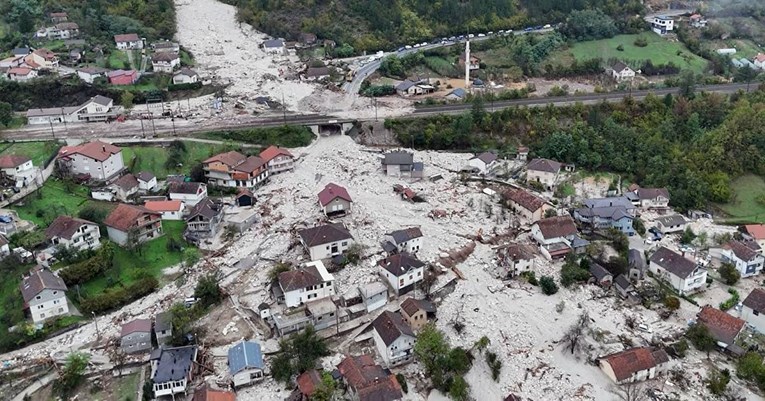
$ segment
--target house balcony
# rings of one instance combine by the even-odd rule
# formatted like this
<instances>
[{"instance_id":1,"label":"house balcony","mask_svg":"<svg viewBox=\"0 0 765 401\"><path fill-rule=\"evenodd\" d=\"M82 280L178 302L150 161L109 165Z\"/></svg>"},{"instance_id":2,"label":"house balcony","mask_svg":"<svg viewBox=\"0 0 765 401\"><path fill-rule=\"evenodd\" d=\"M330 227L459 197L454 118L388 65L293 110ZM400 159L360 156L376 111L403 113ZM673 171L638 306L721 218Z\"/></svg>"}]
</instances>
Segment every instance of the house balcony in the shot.
<instances>
[{"instance_id":1,"label":"house balcony","mask_svg":"<svg viewBox=\"0 0 765 401\"><path fill-rule=\"evenodd\" d=\"M155 396L157 398L164 396L172 396L176 394L185 393L186 389L186 379L182 379L184 380L170 382L160 383L155 383L153 387Z\"/></svg>"}]
</instances>

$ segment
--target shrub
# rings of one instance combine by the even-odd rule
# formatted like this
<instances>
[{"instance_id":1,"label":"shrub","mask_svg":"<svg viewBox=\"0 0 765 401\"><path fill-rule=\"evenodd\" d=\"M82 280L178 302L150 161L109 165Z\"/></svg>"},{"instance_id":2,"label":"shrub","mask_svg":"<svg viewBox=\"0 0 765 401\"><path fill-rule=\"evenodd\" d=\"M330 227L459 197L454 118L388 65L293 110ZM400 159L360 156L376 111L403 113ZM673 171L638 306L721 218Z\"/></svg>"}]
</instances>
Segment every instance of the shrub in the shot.
<instances>
[{"instance_id":1,"label":"shrub","mask_svg":"<svg viewBox=\"0 0 765 401\"><path fill-rule=\"evenodd\" d=\"M735 285L739 281L740 277L740 273L733 264L727 263L723 263L718 271L724 283L728 285Z\"/></svg>"},{"instance_id":2,"label":"shrub","mask_svg":"<svg viewBox=\"0 0 765 401\"><path fill-rule=\"evenodd\" d=\"M721 310L726 311L734 307L739 301L740 297L738 291L732 288L728 290L728 292L731 296L729 299L721 303L720 304L719 306Z\"/></svg>"},{"instance_id":3,"label":"shrub","mask_svg":"<svg viewBox=\"0 0 765 401\"><path fill-rule=\"evenodd\" d=\"M397 373L399 374L396 374L396 379L401 387L404 393L408 393L408 387L405 376L401 373Z\"/></svg>"},{"instance_id":4,"label":"shrub","mask_svg":"<svg viewBox=\"0 0 765 401\"><path fill-rule=\"evenodd\" d=\"M621 44L619 44L616 48L617 51L624 51L624 46Z\"/></svg>"},{"instance_id":5,"label":"shrub","mask_svg":"<svg viewBox=\"0 0 765 401\"><path fill-rule=\"evenodd\" d=\"M674 311L680 308L680 299L674 296L666 296L664 300L664 304L669 310Z\"/></svg>"},{"instance_id":6,"label":"shrub","mask_svg":"<svg viewBox=\"0 0 765 401\"><path fill-rule=\"evenodd\" d=\"M526 280L530 285L536 286L539 284L534 272L532 271L525 271L520 273L519 277Z\"/></svg>"},{"instance_id":7,"label":"shrub","mask_svg":"<svg viewBox=\"0 0 765 401\"><path fill-rule=\"evenodd\" d=\"M137 281L130 285L119 289L113 289L98 295L87 298L81 304L81 308L86 314L93 313L99 313L114 309L147 295L155 290L158 286L158 282L156 278L148 277Z\"/></svg>"},{"instance_id":8,"label":"shrub","mask_svg":"<svg viewBox=\"0 0 765 401\"><path fill-rule=\"evenodd\" d=\"M496 353L489 351L486 354L486 361L492 373L493 380L498 382L502 366L502 361L498 357Z\"/></svg>"},{"instance_id":9,"label":"shrub","mask_svg":"<svg viewBox=\"0 0 765 401\"><path fill-rule=\"evenodd\" d=\"M553 278L549 276L542 276L539 281L539 283L543 293L546 295L552 295L558 292L558 286L555 282Z\"/></svg>"},{"instance_id":10,"label":"shrub","mask_svg":"<svg viewBox=\"0 0 765 401\"><path fill-rule=\"evenodd\" d=\"M640 37L636 38L633 44L638 47L646 47L648 46L648 42L646 38L643 36L638 36Z\"/></svg>"}]
</instances>

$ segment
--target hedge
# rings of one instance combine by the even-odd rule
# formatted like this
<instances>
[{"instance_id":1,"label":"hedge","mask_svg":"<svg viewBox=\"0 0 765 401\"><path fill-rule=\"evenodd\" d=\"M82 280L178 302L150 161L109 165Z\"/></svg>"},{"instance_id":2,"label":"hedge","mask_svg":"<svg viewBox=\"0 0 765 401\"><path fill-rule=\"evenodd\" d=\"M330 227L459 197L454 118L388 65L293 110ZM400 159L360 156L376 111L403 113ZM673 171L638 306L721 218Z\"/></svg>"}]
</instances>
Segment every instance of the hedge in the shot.
<instances>
[{"instance_id":1,"label":"hedge","mask_svg":"<svg viewBox=\"0 0 765 401\"><path fill-rule=\"evenodd\" d=\"M190 90L194 90L202 88L203 85L201 81L196 82L180 84L171 84L167 86L168 91L173 92L171 91Z\"/></svg>"},{"instance_id":2,"label":"hedge","mask_svg":"<svg viewBox=\"0 0 765 401\"><path fill-rule=\"evenodd\" d=\"M61 270L59 274L67 286L71 286L84 283L106 270L110 265L110 261L104 259L100 254L91 258L81 262L73 264Z\"/></svg>"},{"instance_id":3,"label":"hedge","mask_svg":"<svg viewBox=\"0 0 765 401\"><path fill-rule=\"evenodd\" d=\"M86 314L93 313L100 313L114 309L138 299L153 292L158 286L157 278L149 277L140 280L126 287L110 290L102 294L85 299L81 304L81 308Z\"/></svg>"}]
</instances>

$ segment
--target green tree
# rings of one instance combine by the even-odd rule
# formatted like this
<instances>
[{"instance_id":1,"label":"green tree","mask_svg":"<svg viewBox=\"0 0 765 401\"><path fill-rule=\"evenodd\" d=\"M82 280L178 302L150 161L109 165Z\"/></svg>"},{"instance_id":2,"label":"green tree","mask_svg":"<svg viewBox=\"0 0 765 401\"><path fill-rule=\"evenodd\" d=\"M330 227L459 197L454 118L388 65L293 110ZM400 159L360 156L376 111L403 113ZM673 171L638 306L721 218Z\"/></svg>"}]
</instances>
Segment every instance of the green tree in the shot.
<instances>
[{"instance_id":1,"label":"green tree","mask_svg":"<svg viewBox=\"0 0 765 401\"><path fill-rule=\"evenodd\" d=\"M222 293L218 283L220 276L218 272L214 272L200 278L195 288L194 295L197 299L197 302L203 309L219 303L222 298Z\"/></svg>"},{"instance_id":2,"label":"green tree","mask_svg":"<svg viewBox=\"0 0 765 401\"><path fill-rule=\"evenodd\" d=\"M738 282L741 277L740 273L737 268L733 264L729 263L722 263L722 265L718 268L718 272L720 275L724 283L728 285L734 285Z\"/></svg>"},{"instance_id":3,"label":"green tree","mask_svg":"<svg viewBox=\"0 0 765 401\"><path fill-rule=\"evenodd\" d=\"M192 248L190 247L183 250L183 261L185 266L190 267L196 264L200 260L201 254L197 248Z\"/></svg>"},{"instance_id":4,"label":"green tree","mask_svg":"<svg viewBox=\"0 0 765 401\"><path fill-rule=\"evenodd\" d=\"M734 80L737 82L747 82L747 92L749 92L749 85L751 81L755 79L759 73L759 72L747 65L737 69L734 74Z\"/></svg>"},{"instance_id":5,"label":"green tree","mask_svg":"<svg viewBox=\"0 0 765 401\"><path fill-rule=\"evenodd\" d=\"M271 371L275 380L288 384L293 376L314 368L316 361L320 358L329 354L329 350L324 339L318 335L312 326L308 326L302 331L292 336L288 339L283 339L280 342L280 353L272 362Z\"/></svg>"},{"instance_id":6,"label":"green tree","mask_svg":"<svg viewBox=\"0 0 765 401\"><path fill-rule=\"evenodd\" d=\"M120 102L121 104L125 109L129 110L133 107L134 95L132 92L128 91L124 91L121 96L120 98Z\"/></svg>"},{"instance_id":7,"label":"green tree","mask_svg":"<svg viewBox=\"0 0 765 401\"><path fill-rule=\"evenodd\" d=\"M57 388L58 392L64 399L68 399L68 397L73 390L82 383L87 366L90 359L90 355L80 352L74 352L68 355L63 369L55 386Z\"/></svg>"},{"instance_id":8,"label":"green tree","mask_svg":"<svg viewBox=\"0 0 765 401\"><path fill-rule=\"evenodd\" d=\"M670 311L674 311L679 309L680 307L680 299L674 296L666 296L663 301L666 308L670 310Z\"/></svg>"},{"instance_id":9,"label":"green tree","mask_svg":"<svg viewBox=\"0 0 765 401\"><path fill-rule=\"evenodd\" d=\"M577 10L570 13L562 30L562 32L572 40L577 41L593 40L613 37L618 31L615 23L613 19L598 9L592 9L590 10Z\"/></svg>"},{"instance_id":10,"label":"green tree","mask_svg":"<svg viewBox=\"0 0 765 401\"><path fill-rule=\"evenodd\" d=\"M697 81L696 75L692 70L686 69L681 73L678 84L680 89L680 95L688 99L693 99L695 96Z\"/></svg>"},{"instance_id":11,"label":"green tree","mask_svg":"<svg viewBox=\"0 0 765 401\"><path fill-rule=\"evenodd\" d=\"M636 217L633 221L633 227L636 232L641 236L645 235L646 229L644 223L641 219Z\"/></svg>"},{"instance_id":12,"label":"green tree","mask_svg":"<svg viewBox=\"0 0 765 401\"><path fill-rule=\"evenodd\" d=\"M692 243L695 239L696 235L690 227L686 227L680 239L680 243L683 244L688 245Z\"/></svg>"},{"instance_id":13,"label":"green tree","mask_svg":"<svg viewBox=\"0 0 765 401\"><path fill-rule=\"evenodd\" d=\"M452 400L459 401L464 401L469 399L469 385L462 376L458 376L453 379L449 388L449 396Z\"/></svg>"},{"instance_id":14,"label":"green tree","mask_svg":"<svg viewBox=\"0 0 765 401\"><path fill-rule=\"evenodd\" d=\"M9 126L13 120L13 112L11 104L6 102L0 102L0 124L5 126Z\"/></svg>"},{"instance_id":15,"label":"green tree","mask_svg":"<svg viewBox=\"0 0 765 401\"><path fill-rule=\"evenodd\" d=\"M336 390L335 382L331 375L327 372L321 372L321 384L316 388L314 393L310 397L311 401L328 401L332 400Z\"/></svg>"},{"instance_id":16,"label":"green tree","mask_svg":"<svg viewBox=\"0 0 765 401\"><path fill-rule=\"evenodd\" d=\"M558 287L553 277L549 276L542 276L539 280L539 284L542 290L545 295L552 295L558 292Z\"/></svg>"},{"instance_id":17,"label":"green tree","mask_svg":"<svg viewBox=\"0 0 765 401\"><path fill-rule=\"evenodd\" d=\"M721 372L715 369L710 375L708 379L706 380L708 389L715 395L719 396L725 393L725 391L730 380L730 371L727 369L723 369Z\"/></svg>"},{"instance_id":18,"label":"green tree","mask_svg":"<svg viewBox=\"0 0 765 401\"><path fill-rule=\"evenodd\" d=\"M686 333L686 336L699 351L706 352L708 358L710 352L716 348L716 341L712 336L707 327L702 324L697 323L690 327Z\"/></svg>"}]
</instances>

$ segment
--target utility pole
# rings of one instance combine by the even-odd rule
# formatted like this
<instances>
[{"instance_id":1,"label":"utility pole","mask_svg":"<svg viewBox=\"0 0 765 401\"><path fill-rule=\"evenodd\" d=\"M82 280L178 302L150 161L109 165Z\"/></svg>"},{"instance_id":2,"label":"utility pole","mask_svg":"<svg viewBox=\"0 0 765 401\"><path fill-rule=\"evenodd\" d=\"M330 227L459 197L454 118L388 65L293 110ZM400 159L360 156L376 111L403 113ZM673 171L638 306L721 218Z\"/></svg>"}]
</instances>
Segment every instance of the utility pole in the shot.
<instances>
[{"instance_id":1,"label":"utility pole","mask_svg":"<svg viewBox=\"0 0 765 401\"><path fill-rule=\"evenodd\" d=\"M53 127L52 121L49 117L49 122L52 136L55 141L55 133Z\"/></svg>"},{"instance_id":2,"label":"utility pole","mask_svg":"<svg viewBox=\"0 0 765 401\"><path fill-rule=\"evenodd\" d=\"M143 117L139 115L139 119L141 124L142 134L142 136L145 140L146 136L144 128Z\"/></svg>"},{"instance_id":3,"label":"utility pole","mask_svg":"<svg viewBox=\"0 0 765 401\"><path fill-rule=\"evenodd\" d=\"M171 116L171 120L173 131L173 135L176 136L177 136L176 130L174 122L174 116Z\"/></svg>"},{"instance_id":4,"label":"utility pole","mask_svg":"<svg viewBox=\"0 0 765 401\"><path fill-rule=\"evenodd\" d=\"M63 106L61 109L62 121L64 123L65 127L65 131L68 132L68 129L65 115Z\"/></svg>"},{"instance_id":5,"label":"utility pole","mask_svg":"<svg viewBox=\"0 0 765 401\"><path fill-rule=\"evenodd\" d=\"M98 328L97 322L97 318L95 312L91 312L94 319L95 328L97 333L97 342L100 341L100 332Z\"/></svg>"},{"instance_id":6,"label":"utility pole","mask_svg":"<svg viewBox=\"0 0 765 401\"><path fill-rule=\"evenodd\" d=\"M286 107L284 95L283 91L283 89L281 93L282 97L282 103L283 115L284 125L287 125L286 111Z\"/></svg>"}]
</instances>

